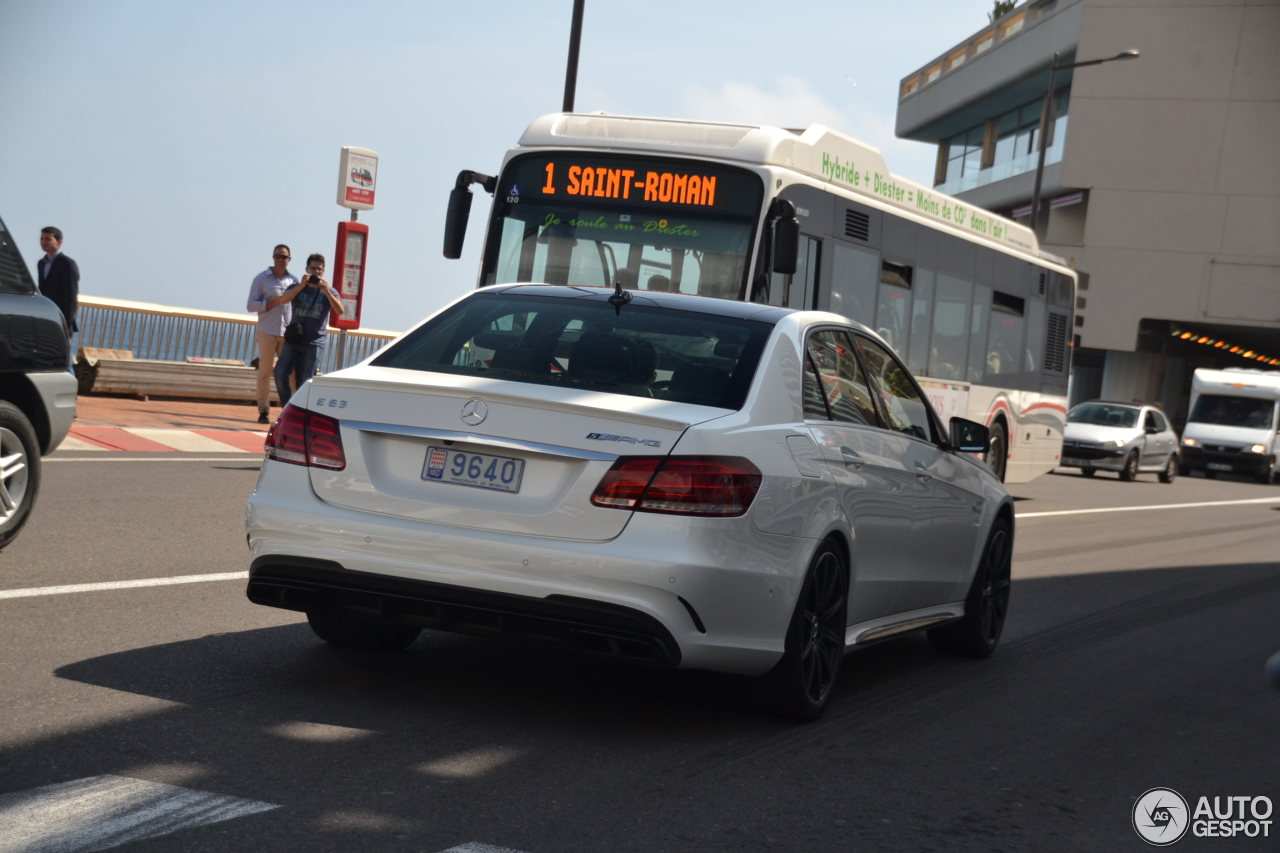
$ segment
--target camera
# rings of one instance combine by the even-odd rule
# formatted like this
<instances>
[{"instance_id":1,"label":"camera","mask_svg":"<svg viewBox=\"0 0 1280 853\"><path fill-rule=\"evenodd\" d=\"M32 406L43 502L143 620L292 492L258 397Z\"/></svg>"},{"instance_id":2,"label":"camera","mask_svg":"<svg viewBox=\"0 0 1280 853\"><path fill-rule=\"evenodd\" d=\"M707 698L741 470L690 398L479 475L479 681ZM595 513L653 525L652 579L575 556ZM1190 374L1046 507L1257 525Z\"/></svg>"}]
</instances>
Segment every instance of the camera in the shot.
<instances>
[{"instance_id":1,"label":"camera","mask_svg":"<svg viewBox=\"0 0 1280 853\"><path fill-rule=\"evenodd\" d=\"M307 280L310 285L318 285L321 280L319 276L314 274L310 274Z\"/></svg>"}]
</instances>

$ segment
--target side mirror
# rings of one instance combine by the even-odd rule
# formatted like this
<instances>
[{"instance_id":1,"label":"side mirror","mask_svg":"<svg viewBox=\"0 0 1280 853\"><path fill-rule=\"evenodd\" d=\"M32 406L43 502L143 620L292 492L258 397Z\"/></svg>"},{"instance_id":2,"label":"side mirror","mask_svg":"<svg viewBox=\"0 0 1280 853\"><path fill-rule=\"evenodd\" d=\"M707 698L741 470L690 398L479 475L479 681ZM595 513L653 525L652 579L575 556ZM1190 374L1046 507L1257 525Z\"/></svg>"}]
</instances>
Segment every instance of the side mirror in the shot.
<instances>
[{"instance_id":1,"label":"side mirror","mask_svg":"<svg viewBox=\"0 0 1280 853\"><path fill-rule=\"evenodd\" d=\"M464 187L455 187L451 192L446 216L443 254L446 259L460 259L462 252L473 195L469 189Z\"/></svg>"},{"instance_id":2,"label":"side mirror","mask_svg":"<svg viewBox=\"0 0 1280 853\"><path fill-rule=\"evenodd\" d=\"M772 257L772 272L787 275L795 275L798 263L798 250L800 233L795 207L791 202L776 198L771 206L770 217L775 218L774 227L774 243Z\"/></svg>"},{"instance_id":3,"label":"side mirror","mask_svg":"<svg viewBox=\"0 0 1280 853\"><path fill-rule=\"evenodd\" d=\"M987 453L990 448L990 437L988 428L982 424L958 417L951 417L950 422L950 431L949 436L952 449L967 453Z\"/></svg>"}]
</instances>

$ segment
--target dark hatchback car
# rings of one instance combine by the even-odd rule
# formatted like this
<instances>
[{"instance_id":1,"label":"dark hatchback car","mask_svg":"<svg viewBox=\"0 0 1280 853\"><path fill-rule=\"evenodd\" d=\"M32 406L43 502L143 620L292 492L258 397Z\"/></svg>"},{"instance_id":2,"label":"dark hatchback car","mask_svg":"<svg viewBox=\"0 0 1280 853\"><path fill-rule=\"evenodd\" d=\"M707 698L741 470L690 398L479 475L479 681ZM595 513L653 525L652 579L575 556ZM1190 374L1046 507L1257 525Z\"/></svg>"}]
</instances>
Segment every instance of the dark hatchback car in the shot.
<instances>
[{"instance_id":1,"label":"dark hatchback car","mask_svg":"<svg viewBox=\"0 0 1280 853\"><path fill-rule=\"evenodd\" d=\"M13 541L30 517L41 486L41 458L56 449L68 433L75 415L77 381L69 371L68 333L62 313L52 301L40 295L10 233L0 219L0 550Z\"/></svg>"}]
</instances>

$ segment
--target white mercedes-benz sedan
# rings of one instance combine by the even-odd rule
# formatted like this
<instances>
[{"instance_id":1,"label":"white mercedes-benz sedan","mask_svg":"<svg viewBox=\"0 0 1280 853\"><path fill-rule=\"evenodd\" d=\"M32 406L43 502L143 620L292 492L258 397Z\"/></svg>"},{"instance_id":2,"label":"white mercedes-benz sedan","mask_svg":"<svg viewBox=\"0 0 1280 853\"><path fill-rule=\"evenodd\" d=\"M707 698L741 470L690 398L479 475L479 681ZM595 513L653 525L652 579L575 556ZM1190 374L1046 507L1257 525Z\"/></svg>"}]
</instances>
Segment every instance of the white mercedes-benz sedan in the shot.
<instances>
[{"instance_id":1,"label":"white mercedes-benz sedan","mask_svg":"<svg viewBox=\"0 0 1280 853\"><path fill-rule=\"evenodd\" d=\"M480 289L447 307L362 364L306 382L272 426L260 478L247 507L251 602L305 612L316 635L335 644L378 649L404 649L425 628L550 643L631 661L763 676L761 688L781 712L812 720L825 709L847 650L923 628L938 649L985 657L999 642L1009 599L1013 525L1012 499L979 459L987 444L986 427L954 417L945 430L910 373L877 335L841 316L692 296L546 285L506 285Z\"/></svg>"}]
</instances>

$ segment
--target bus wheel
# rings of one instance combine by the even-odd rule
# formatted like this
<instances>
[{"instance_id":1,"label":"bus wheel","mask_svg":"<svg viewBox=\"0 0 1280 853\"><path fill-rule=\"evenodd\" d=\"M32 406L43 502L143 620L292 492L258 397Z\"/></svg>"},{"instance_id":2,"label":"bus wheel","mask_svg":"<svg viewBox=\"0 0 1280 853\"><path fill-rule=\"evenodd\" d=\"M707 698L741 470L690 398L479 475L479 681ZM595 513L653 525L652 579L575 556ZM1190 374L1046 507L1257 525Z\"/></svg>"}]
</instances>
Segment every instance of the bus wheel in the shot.
<instances>
[{"instance_id":1,"label":"bus wheel","mask_svg":"<svg viewBox=\"0 0 1280 853\"><path fill-rule=\"evenodd\" d=\"M990 429L990 446L984 460L1000 482L1004 482L1005 478L1008 447L1007 436L1003 421L997 420Z\"/></svg>"}]
</instances>

